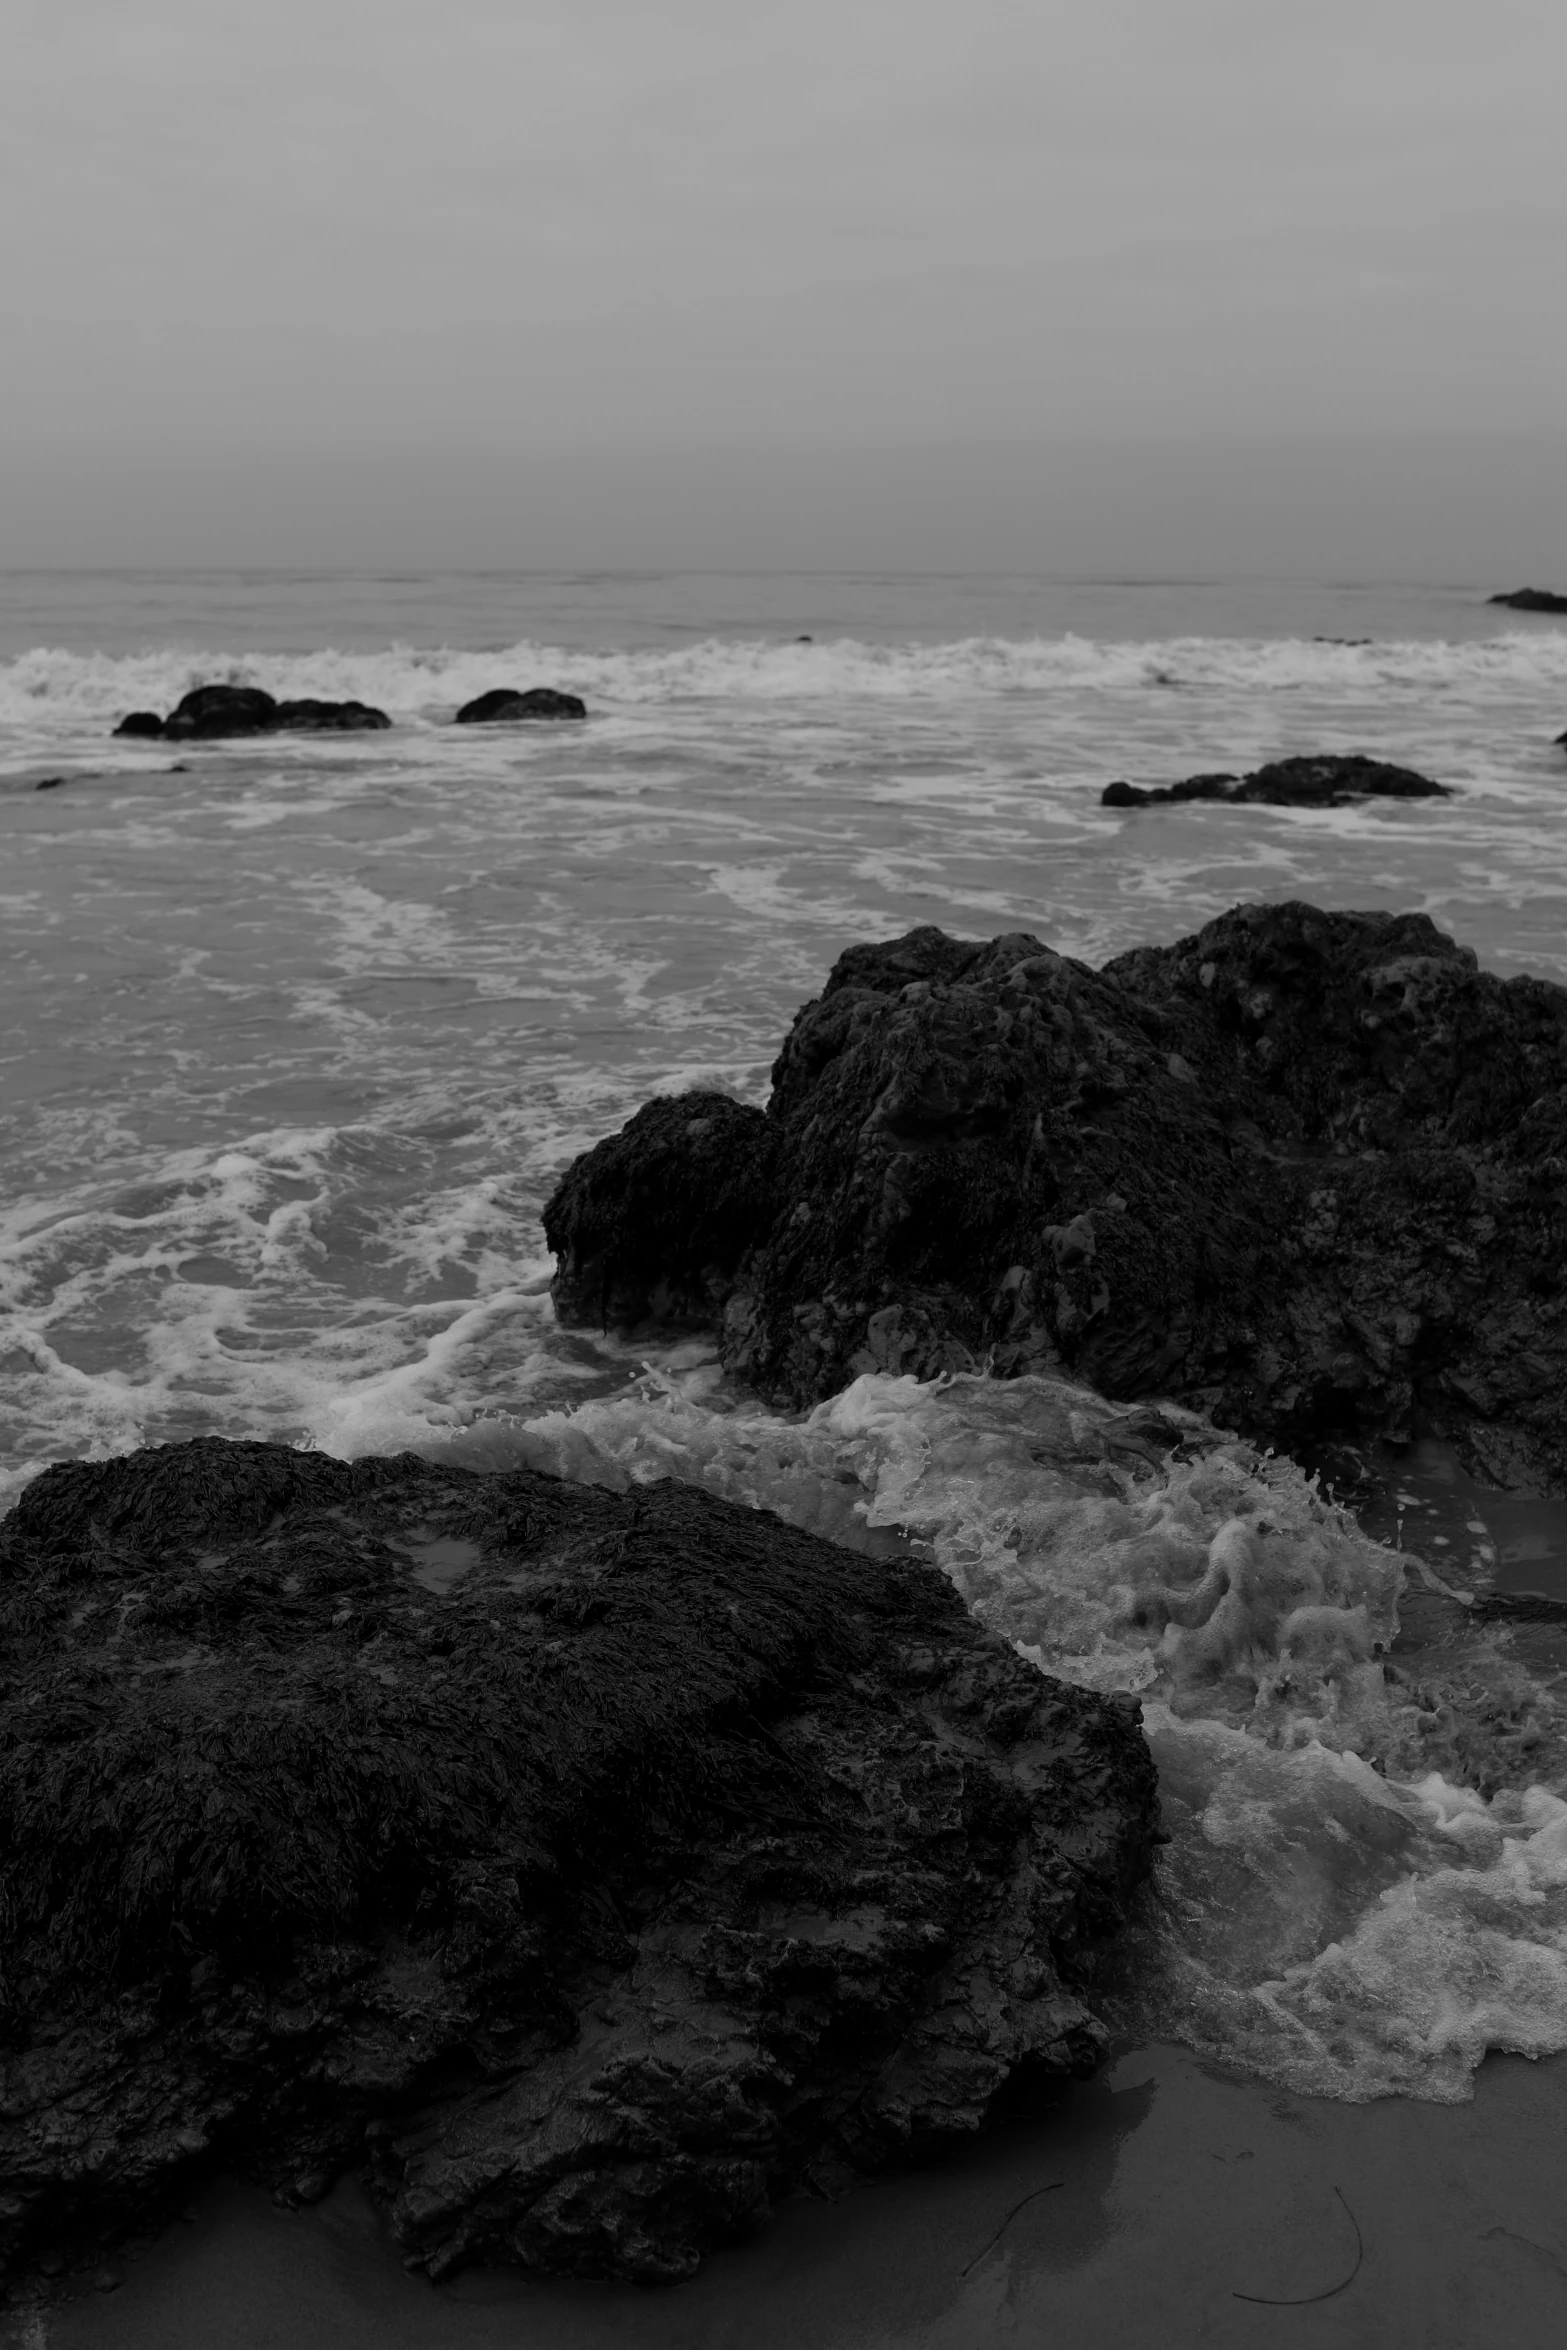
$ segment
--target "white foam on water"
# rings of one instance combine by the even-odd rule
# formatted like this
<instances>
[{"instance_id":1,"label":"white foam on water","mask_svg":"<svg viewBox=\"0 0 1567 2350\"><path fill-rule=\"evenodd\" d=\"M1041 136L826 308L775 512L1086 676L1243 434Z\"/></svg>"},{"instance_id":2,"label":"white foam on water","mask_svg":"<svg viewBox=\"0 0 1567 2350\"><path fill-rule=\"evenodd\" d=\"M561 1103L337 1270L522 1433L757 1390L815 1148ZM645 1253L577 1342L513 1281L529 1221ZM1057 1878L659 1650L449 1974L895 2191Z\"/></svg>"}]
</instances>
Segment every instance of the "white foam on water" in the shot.
<instances>
[{"instance_id":1,"label":"white foam on water","mask_svg":"<svg viewBox=\"0 0 1567 2350\"><path fill-rule=\"evenodd\" d=\"M957 1378L934 1385L869 1375L800 1419L775 1415L727 1393L710 1352L697 1342L667 1352L631 1391L530 1417L480 1418L462 1432L358 1416L351 1448L380 1451L396 1440L478 1468L525 1464L619 1489L677 1476L861 1550L891 1555L907 1543L939 1562L975 1613L1043 1668L1097 1689L1140 1693L1171 1837L1145 1914L1130 1938L1119 2000L1129 2026L1179 2038L1302 2090L1358 2100L1396 2091L1448 2102L1470 2094L1474 2069L1489 2048L1537 2054L1567 2049L1567 1756L1558 1706L1509 1653L1504 1634L1392 1664L1407 1559L1369 1538L1298 1469L1167 1405L1154 1416L1056 1380Z\"/></svg>"},{"instance_id":2,"label":"white foam on water","mask_svg":"<svg viewBox=\"0 0 1567 2350\"><path fill-rule=\"evenodd\" d=\"M206 653L179 648L115 657L40 647L0 664L0 723L26 727L61 712L114 718L133 707L167 711L194 686L216 682L263 687L278 698L365 699L407 723L429 722L497 683L552 684L616 705L739 697L764 701L850 694L898 700L946 700L955 692L1038 692L1085 685L1116 689L1229 688L1274 691L1320 686L1340 693L1567 686L1567 634L1517 628L1477 642L1383 641L1364 646L1333 646L1300 639L1173 638L1152 643L1100 642L1073 635L1026 638L969 637L939 644L883 645L845 637L804 644L713 638L667 650L593 651L526 640L492 651L395 646L379 651L347 652L326 648L302 654ZM352 738L332 746L335 755L353 756Z\"/></svg>"},{"instance_id":3,"label":"white foam on water","mask_svg":"<svg viewBox=\"0 0 1567 2350\"><path fill-rule=\"evenodd\" d=\"M526 1184L492 1169L441 1185L420 1181L437 1155L455 1166L469 1147L481 1162L495 1154L491 1122L473 1109L440 1121L426 1144L372 1127L270 1128L220 1152L180 1151L150 1159L118 1184L83 1185L75 1202L21 1201L0 1213L0 1377L12 1419L0 1472L0 1507L50 1458L102 1456L199 1432L350 1444L363 1423L393 1444L614 1374L557 1333L547 1291L548 1259Z\"/></svg>"}]
</instances>

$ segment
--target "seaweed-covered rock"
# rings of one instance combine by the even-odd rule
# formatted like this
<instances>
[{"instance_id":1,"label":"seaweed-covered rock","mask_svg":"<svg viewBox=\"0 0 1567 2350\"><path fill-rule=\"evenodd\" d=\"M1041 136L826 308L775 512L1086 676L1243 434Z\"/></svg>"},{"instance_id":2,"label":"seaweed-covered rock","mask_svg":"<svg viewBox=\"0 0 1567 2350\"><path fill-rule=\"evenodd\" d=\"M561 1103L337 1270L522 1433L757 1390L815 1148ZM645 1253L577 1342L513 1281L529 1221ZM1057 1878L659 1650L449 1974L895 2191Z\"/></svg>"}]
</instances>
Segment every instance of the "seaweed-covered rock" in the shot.
<instances>
[{"instance_id":1,"label":"seaweed-covered rock","mask_svg":"<svg viewBox=\"0 0 1567 2350\"><path fill-rule=\"evenodd\" d=\"M491 689L460 707L455 716L455 724L503 723L521 721L560 721L586 719L586 705L580 697L557 689L540 687L522 691L511 689Z\"/></svg>"},{"instance_id":2,"label":"seaweed-covered rock","mask_svg":"<svg viewBox=\"0 0 1567 2350\"><path fill-rule=\"evenodd\" d=\"M1049 1681L976 1623L934 1567L863 1559L769 1517L670 1483L619 1496L524 1471L486 1477L405 1457L346 1463L277 1446L205 1440L44 1472L0 1527L0 2253L12 2268L155 2218L207 2162L241 2168L288 2197L313 2199L342 2167L365 2163L407 2255L437 2276L474 2257L658 2279L687 2274L706 2247L755 2226L776 2191L804 2180L825 2188L976 2127L1007 2083L1093 2069L1104 2043L1087 2001L1096 1946L1115 1930L1156 1835L1154 1777L1134 1706Z\"/></svg>"},{"instance_id":3,"label":"seaweed-covered rock","mask_svg":"<svg viewBox=\"0 0 1567 2350\"><path fill-rule=\"evenodd\" d=\"M1532 978L1497 979L1422 916L1334 913L1288 904L1240 907L1173 947L1139 949L1095 971L1019 934L976 945L930 929L845 953L784 1044L765 1121L714 1132L715 1182L744 1197L735 1147L754 1134L756 1223L729 1279L719 1345L727 1367L771 1398L797 1406L827 1396L860 1371L1062 1370L1117 1398L1170 1394L1268 1441L1303 1450L1323 1440L1442 1434L1499 1482L1567 1489L1567 990ZM583 1266L611 1244L653 1299L660 1250L676 1265L705 1254L702 1134L679 1160L678 1189L637 1152L635 1124L569 1169L546 1213L564 1315L577 1309Z\"/></svg>"},{"instance_id":4,"label":"seaweed-covered rock","mask_svg":"<svg viewBox=\"0 0 1567 2350\"><path fill-rule=\"evenodd\" d=\"M384 712L358 701L333 702L310 698L279 702L263 689L214 683L188 692L166 720L150 712L132 712L114 728L115 735L184 741L228 738L288 731L329 732L383 730L392 723Z\"/></svg>"},{"instance_id":5,"label":"seaweed-covered rock","mask_svg":"<svg viewBox=\"0 0 1567 2350\"><path fill-rule=\"evenodd\" d=\"M1108 785L1101 796L1103 806L1118 807L1196 801L1270 805L1327 806L1344 804L1363 797L1425 798L1451 795L1448 788L1412 770L1364 756L1335 754L1293 757L1269 763L1242 778L1225 772L1200 774L1170 786L1138 787L1121 780Z\"/></svg>"},{"instance_id":6,"label":"seaweed-covered rock","mask_svg":"<svg viewBox=\"0 0 1567 2350\"><path fill-rule=\"evenodd\" d=\"M1487 600L1491 605L1502 606L1531 613L1567 614L1567 595L1528 587L1493 595Z\"/></svg>"}]
</instances>

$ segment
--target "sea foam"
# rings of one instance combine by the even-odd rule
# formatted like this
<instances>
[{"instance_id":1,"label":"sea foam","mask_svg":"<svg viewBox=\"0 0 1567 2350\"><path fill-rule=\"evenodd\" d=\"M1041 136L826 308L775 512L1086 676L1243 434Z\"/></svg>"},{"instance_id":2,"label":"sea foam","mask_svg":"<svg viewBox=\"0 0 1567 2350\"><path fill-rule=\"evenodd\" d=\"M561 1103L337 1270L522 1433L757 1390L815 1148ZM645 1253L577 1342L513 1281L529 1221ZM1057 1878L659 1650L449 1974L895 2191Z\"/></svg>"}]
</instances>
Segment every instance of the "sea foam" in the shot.
<instances>
[{"instance_id":1,"label":"sea foam","mask_svg":"<svg viewBox=\"0 0 1567 2350\"><path fill-rule=\"evenodd\" d=\"M880 645L846 637L807 644L713 638L671 649L595 651L524 640L492 651L396 646L376 651L318 650L296 654L202 652L174 646L120 657L38 647L0 665L0 727L62 729L114 720L131 708L169 709L194 686L215 682L259 686L277 696L366 700L407 724L431 723L498 682L557 684L611 709L711 700L772 702L843 697L945 703L955 694L1001 695L1069 690L1198 689L1471 692L1567 690L1567 632L1516 630L1473 643L1413 639L1340 646L1301 639L1174 638L1145 642L1103 642L1073 635L1014 639L979 636L926 645ZM355 746L349 737L332 748L349 756Z\"/></svg>"},{"instance_id":2,"label":"sea foam","mask_svg":"<svg viewBox=\"0 0 1567 2350\"><path fill-rule=\"evenodd\" d=\"M1128 2029L1172 2035L1302 2090L1358 2100L1395 2091L1451 2102L1471 2093L1473 2069L1490 2048L1540 2054L1567 2048L1567 1763L1558 1708L1506 1647L1449 1608L1459 1636L1429 1648L1396 1649L1408 1558L1371 1539L1300 1470L1168 1405L1150 1414L1056 1380L961 1377L933 1385L871 1374L798 1420L734 1403L695 1346L648 1373L634 1393L425 1439L446 1457L490 1468L520 1462L619 1488L675 1475L864 1551L913 1549L939 1562L975 1613L1047 1671L1142 1696L1171 1841L1122 1958L1116 1995ZM383 1450L385 1432L363 1420L356 1443Z\"/></svg>"}]
</instances>

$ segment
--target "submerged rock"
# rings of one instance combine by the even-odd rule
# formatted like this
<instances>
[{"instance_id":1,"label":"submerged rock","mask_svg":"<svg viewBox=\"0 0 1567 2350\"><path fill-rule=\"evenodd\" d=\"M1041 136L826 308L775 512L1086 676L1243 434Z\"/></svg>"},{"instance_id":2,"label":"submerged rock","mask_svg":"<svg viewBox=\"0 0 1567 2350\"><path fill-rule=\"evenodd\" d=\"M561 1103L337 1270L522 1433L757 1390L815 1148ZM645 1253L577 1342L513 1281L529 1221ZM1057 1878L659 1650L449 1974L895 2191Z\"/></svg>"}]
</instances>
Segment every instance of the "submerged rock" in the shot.
<instances>
[{"instance_id":1,"label":"submerged rock","mask_svg":"<svg viewBox=\"0 0 1567 2350\"><path fill-rule=\"evenodd\" d=\"M688 1310L697 1262L710 1295L726 1290L718 1344L727 1368L781 1404L812 1404L868 1368L928 1377L967 1366L1067 1372L1115 1398L1168 1394L1289 1450L1336 1438L1444 1436L1496 1481L1567 1489L1567 990L1533 978L1498 979L1421 915L1335 913L1289 904L1239 907L1173 947L1137 949L1097 972L1020 933L977 945L929 928L847 951L784 1042L766 1115L747 1126L699 1094L636 1121L568 1169L546 1211L560 1313L582 1319L590 1266L636 1266L624 1295L657 1303L659 1265ZM709 1199L742 1200L755 1187L749 1238L711 1219ZM663 1159L668 1123L685 1117L681 1152Z\"/></svg>"},{"instance_id":2,"label":"submerged rock","mask_svg":"<svg viewBox=\"0 0 1567 2350\"><path fill-rule=\"evenodd\" d=\"M390 729L392 722L389 716L379 709L356 700L337 702L311 698L284 701L277 706L275 728L280 731L340 732L345 731L377 731Z\"/></svg>"},{"instance_id":3,"label":"submerged rock","mask_svg":"<svg viewBox=\"0 0 1567 2350\"><path fill-rule=\"evenodd\" d=\"M1102 805L1121 807L1188 801L1220 801L1236 804L1324 806L1341 804L1368 796L1407 798L1451 796L1448 788L1410 769L1360 755L1298 756L1266 764L1242 778L1228 773L1203 773L1170 786L1142 788L1118 780L1102 793Z\"/></svg>"},{"instance_id":4,"label":"submerged rock","mask_svg":"<svg viewBox=\"0 0 1567 2350\"><path fill-rule=\"evenodd\" d=\"M1533 588L1522 589L1496 594L1487 599L1490 604L1528 612L1560 614L1567 613L1567 595Z\"/></svg>"},{"instance_id":5,"label":"submerged rock","mask_svg":"<svg viewBox=\"0 0 1567 2350\"><path fill-rule=\"evenodd\" d=\"M551 721L586 719L586 705L579 696L551 688L533 688L526 691L510 689L492 689L463 705L456 713L455 724L471 724L542 720Z\"/></svg>"},{"instance_id":6,"label":"submerged rock","mask_svg":"<svg viewBox=\"0 0 1567 2350\"><path fill-rule=\"evenodd\" d=\"M289 731L361 731L389 729L391 720L384 712L357 701L333 702L309 698L280 702L262 689L219 684L196 688L185 696L166 720L148 712L131 713L114 729L116 735L180 740L215 739Z\"/></svg>"},{"instance_id":7,"label":"submerged rock","mask_svg":"<svg viewBox=\"0 0 1567 2350\"><path fill-rule=\"evenodd\" d=\"M757 2225L774 2193L805 2180L825 2189L975 2128L1007 2084L1093 2069L1105 2039L1085 2000L1096 1946L1118 1926L1156 1835L1154 1777L1135 1707L1046 1679L972 1619L934 1566L875 1561L671 1482L620 1495L523 1471L486 1477L405 1457L346 1463L273 1445L204 1440L44 1472L0 1527L0 1810L6 1915L0 1967L0 2249L11 2266L90 2248L187 2194L195 2165L231 2166L310 2201L346 2166L364 2164L408 2257L437 2276L474 2257L655 2279L688 2274L706 2248Z\"/></svg>"}]
</instances>

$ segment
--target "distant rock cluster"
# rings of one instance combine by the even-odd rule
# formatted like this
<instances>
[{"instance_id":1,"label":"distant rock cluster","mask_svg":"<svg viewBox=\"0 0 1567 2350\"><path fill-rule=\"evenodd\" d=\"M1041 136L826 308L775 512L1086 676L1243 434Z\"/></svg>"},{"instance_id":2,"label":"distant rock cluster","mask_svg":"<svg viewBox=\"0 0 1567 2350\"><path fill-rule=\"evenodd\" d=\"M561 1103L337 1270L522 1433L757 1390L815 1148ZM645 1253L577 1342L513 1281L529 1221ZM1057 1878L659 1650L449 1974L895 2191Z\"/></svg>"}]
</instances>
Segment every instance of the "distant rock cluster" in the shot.
<instances>
[{"instance_id":1,"label":"distant rock cluster","mask_svg":"<svg viewBox=\"0 0 1567 2350\"><path fill-rule=\"evenodd\" d=\"M281 702L260 688L217 684L200 687L186 694L167 719L147 710L129 713L113 731L120 737L182 741L272 734L282 732L334 732L384 730L392 724L386 713L356 700L338 702L309 698Z\"/></svg>"},{"instance_id":2,"label":"distant rock cluster","mask_svg":"<svg viewBox=\"0 0 1567 2350\"><path fill-rule=\"evenodd\" d=\"M1553 614L1567 614L1567 594L1527 587L1494 595L1488 599L1490 604L1527 612Z\"/></svg>"},{"instance_id":3,"label":"distant rock cluster","mask_svg":"<svg viewBox=\"0 0 1567 2350\"><path fill-rule=\"evenodd\" d=\"M335 701L312 698L279 701L261 688L211 683L187 693L167 718L150 711L131 711L113 730L117 737L179 741L228 739L284 733L327 733L377 731L390 728L393 720L382 710L356 700ZM576 695L545 687L526 690L493 689L465 704L456 714L456 724L586 719L586 704Z\"/></svg>"},{"instance_id":4,"label":"distant rock cluster","mask_svg":"<svg viewBox=\"0 0 1567 2350\"><path fill-rule=\"evenodd\" d=\"M1365 797L1422 798L1451 796L1447 787L1410 769L1361 755L1296 756L1272 762L1243 776L1225 772L1202 773L1169 786L1141 787L1122 781L1112 782L1102 793L1102 804L1113 809L1193 801L1317 807L1340 805Z\"/></svg>"}]
</instances>

